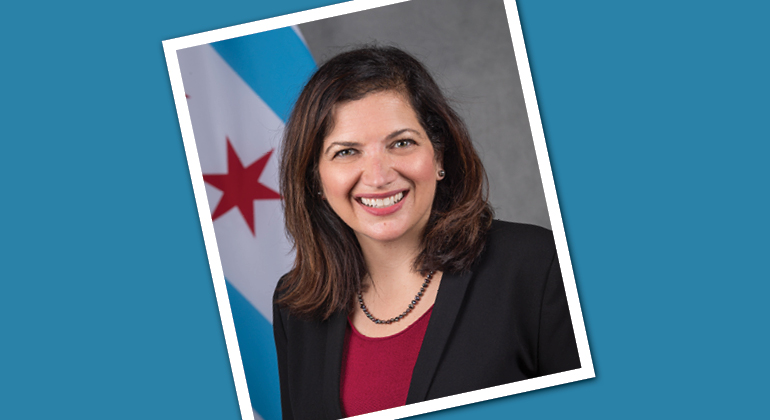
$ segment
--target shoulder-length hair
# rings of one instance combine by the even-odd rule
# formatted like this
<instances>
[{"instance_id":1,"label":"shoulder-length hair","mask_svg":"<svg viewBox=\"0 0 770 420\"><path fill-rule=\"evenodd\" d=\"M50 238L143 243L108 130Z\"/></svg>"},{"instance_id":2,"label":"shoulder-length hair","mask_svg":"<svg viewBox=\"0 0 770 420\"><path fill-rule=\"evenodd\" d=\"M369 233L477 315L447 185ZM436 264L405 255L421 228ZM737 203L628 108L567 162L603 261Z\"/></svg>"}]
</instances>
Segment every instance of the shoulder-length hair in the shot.
<instances>
[{"instance_id":1,"label":"shoulder-length hair","mask_svg":"<svg viewBox=\"0 0 770 420\"><path fill-rule=\"evenodd\" d=\"M358 100L371 93L389 90L400 92L408 99L446 172L445 178L438 182L430 217L422 237L422 250L414 261L414 268L421 272L435 271L460 272L467 270L483 250L486 234L494 214L487 200L488 190L486 174L463 121L450 106L440 89L423 65L411 55L394 47L366 47L339 54L323 64L311 78L300 94L285 128L280 169L280 186L285 215L286 231L293 241L296 257L292 270L283 277L279 287L277 303L288 306L292 314L326 319L336 311L349 310L367 272L367 268L355 234L336 214L320 194L321 184L318 167L322 144L333 127L335 104Z\"/></svg>"}]
</instances>

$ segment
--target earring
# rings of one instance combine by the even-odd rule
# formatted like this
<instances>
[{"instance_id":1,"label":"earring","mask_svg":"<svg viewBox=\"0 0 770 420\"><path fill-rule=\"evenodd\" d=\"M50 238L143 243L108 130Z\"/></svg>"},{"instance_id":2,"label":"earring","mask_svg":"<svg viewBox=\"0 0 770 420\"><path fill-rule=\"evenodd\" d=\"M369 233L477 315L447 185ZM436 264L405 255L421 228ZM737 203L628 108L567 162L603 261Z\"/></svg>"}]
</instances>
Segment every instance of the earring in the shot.
<instances>
[{"instance_id":1,"label":"earring","mask_svg":"<svg viewBox=\"0 0 770 420\"><path fill-rule=\"evenodd\" d=\"M438 175L440 178L444 178L446 174L446 172L442 169L438 171Z\"/></svg>"}]
</instances>

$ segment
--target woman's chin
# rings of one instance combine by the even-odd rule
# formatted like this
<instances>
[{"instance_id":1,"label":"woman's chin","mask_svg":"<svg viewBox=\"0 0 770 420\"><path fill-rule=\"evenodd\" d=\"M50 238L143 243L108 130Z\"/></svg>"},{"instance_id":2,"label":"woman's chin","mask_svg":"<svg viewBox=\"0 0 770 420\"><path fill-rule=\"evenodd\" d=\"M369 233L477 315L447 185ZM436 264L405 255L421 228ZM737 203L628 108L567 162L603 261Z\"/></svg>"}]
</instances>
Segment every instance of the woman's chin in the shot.
<instances>
[{"instance_id":1,"label":"woman's chin","mask_svg":"<svg viewBox=\"0 0 770 420\"><path fill-rule=\"evenodd\" d=\"M367 232L357 232L357 236L359 236L359 243L362 235L366 240L374 242L387 243L395 242L404 236L403 232L383 231L369 231Z\"/></svg>"},{"instance_id":2,"label":"woman's chin","mask_svg":"<svg viewBox=\"0 0 770 420\"><path fill-rule=\"evenodd\" d=\"M402 226L398 226L391 223L382 223L386 226L377 226L376 224L356 233L359 238L360 243L362 238L373 242L388 243L395 242L405 238L408 236L408 229Z\"/></svg>"}]
</instances>

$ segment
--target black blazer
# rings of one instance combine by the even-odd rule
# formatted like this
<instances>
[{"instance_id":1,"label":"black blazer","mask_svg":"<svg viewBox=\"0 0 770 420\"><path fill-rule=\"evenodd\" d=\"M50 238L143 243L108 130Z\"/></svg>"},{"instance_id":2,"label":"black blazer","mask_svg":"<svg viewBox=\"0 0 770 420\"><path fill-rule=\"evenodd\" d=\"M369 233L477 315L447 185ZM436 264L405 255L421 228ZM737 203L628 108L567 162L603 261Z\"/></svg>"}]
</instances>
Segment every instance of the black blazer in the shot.
<instances>
[{"instance_id":1,"label":"black blazer","mask_svg":"<svg viewBox=\"0 0 770 420\"><path fill-rule=\"evenodd\" d=\"M414 403L579 368L580 363L552 234L549 230L535 226L494 221L488 236L484 251L468 273L444 273L425 335L414 369L406 403ZM289 313L287 309L274 305L274 332L278 359L283 419L337 419L343 417L340 404L340 375L347 314L340 311L325 321L300 320Z\"/></svg>"}]
</instances>

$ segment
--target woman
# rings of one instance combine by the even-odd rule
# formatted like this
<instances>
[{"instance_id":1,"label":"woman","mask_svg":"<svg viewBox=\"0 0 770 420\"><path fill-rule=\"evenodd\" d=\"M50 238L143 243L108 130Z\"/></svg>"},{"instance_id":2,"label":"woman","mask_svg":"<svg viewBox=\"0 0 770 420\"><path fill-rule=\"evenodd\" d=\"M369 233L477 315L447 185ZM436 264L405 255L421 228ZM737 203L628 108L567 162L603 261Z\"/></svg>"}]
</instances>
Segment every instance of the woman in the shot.
<instances>
[{"instance_id":1,"label":"woman","mask_svg":"<svg viewBox=\"0 0 770 420\"><path fill-rule=\"evenodd\" d=\"M286 127L280 172L287 231L295 243L296 259L293 269L280 280L274 300L274 331L278 356L284 419L341 418L578 368L580 365L551 231L533 226L495 221L486 197L486 175L464 125L424 67L407 53L392 47L372 47L342 53L321 66L302 91Z\"/></svg>"}]
</instances>

